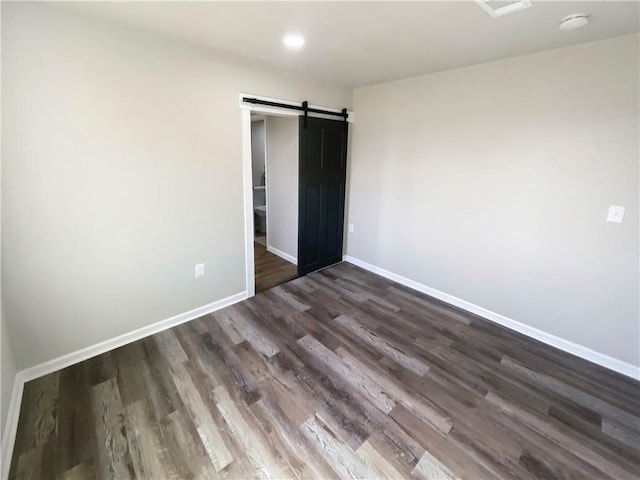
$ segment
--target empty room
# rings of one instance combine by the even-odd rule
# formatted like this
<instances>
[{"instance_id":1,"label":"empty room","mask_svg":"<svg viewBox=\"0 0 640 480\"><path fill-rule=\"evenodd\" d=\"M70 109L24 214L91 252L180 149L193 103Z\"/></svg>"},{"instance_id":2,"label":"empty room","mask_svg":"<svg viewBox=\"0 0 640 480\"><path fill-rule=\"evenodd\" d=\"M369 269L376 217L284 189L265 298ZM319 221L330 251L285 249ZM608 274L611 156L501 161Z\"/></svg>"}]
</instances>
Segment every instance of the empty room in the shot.
<instances>
[{"instance_id":1,"label":"empty room","mask_svg":"<svg viewBox=\"0 0 640 480\"><path fill-rule=\"evenodd\" d=\"M1 343L1 479L334 479L640 479L640 1L459 0L411 2L1 1L1 18Z\"/></svg>"}]
</instances>

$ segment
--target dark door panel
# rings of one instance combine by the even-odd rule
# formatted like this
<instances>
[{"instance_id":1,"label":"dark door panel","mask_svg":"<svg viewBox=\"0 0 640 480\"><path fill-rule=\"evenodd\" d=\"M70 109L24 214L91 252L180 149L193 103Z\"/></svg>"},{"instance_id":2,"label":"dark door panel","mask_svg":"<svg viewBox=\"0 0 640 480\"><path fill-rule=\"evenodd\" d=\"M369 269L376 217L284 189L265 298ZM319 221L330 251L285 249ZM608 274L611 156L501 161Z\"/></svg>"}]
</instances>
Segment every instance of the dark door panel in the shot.
<instances>
[{"instance_id":1,"label":"dark door panel","mask_svg":"<svg viewBox=\"0 0 640 480\"><path fill-rule=\"evenodd\" d=\"M337 184L329 184L326 191L327 217L325 237L326 239L326 257L334 263L341 261L342 253L342 231L344 223L343 220L344 184L341 183Z\"/></svg>"},{"instance_id":2,"label":"dark door panel","mask_svg":"<svg viewBox=\"0 0 640 480\"><path fill-rule=\"evenodd\" d=\"M306 255L306 259L308 263L314 265L320 261L320 246L321 224L320 220L322 209L322 185L308 185L305 191L305 195L306 207L304 213L304 222L302 225L306 233L307 242L305 251Z\"/></svg>"},{"instance_id":3,"label":"dark door panel","mask_svg":"<svg viewBox=\"0 0 640 480\"><path fill-rule=\"evenodd\" d=\"M346 122L326 119L308 118L305 126L304 118L300 117L299 128L299 227L298 274L303 275L338 262L342 259L344 224L344 207L346 172L346 162L348 127Z\"/></svg>"}]
</instances>

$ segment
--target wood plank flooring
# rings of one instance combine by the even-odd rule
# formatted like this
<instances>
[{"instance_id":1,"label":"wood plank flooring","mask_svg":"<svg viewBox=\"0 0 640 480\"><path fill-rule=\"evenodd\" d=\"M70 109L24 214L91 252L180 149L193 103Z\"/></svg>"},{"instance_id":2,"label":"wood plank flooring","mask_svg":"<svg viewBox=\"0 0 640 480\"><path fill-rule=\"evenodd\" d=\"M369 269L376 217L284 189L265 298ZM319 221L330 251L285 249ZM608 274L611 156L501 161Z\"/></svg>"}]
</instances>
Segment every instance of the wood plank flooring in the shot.
<instances>
[{"instance_id":1,"label":"wood plank flooring","mask_svg":"<svg viewBox=\"0 0 640 480\"><path fill-rule=\"evenodd\" d=\"M241 303L28 383L25 388L10 478L388 478L467 479L524 478L632 479L640 476L640 383L475 317L351 265L344 263L282 285Z\"/></svg>"},{"instance_id":2,"label":"wood plank flooring","mask_svg":"<svg viewBox=\"0 0 640 480\"><path fill-rule=\"evenodd\" d=\"M255 289L256 293L260 293L276 286L280 285L297 277L297 266L268 251L264 246L257 242L254 242L255 270Z\"/></svg>"}]
</instances>

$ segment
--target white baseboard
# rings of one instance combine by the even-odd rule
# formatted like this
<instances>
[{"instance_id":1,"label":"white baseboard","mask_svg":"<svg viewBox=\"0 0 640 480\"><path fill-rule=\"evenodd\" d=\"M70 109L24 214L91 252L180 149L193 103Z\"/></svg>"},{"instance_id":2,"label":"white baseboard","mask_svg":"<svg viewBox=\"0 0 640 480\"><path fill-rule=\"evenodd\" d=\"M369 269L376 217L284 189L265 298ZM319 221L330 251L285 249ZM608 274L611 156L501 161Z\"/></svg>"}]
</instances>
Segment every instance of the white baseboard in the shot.
<instances>
[{"instance_id":1,"label":"white baseboard","mask_svg":"<svg viewBox=\"0 0 640 480\"><path fill-rule=\"evenodd\" d=\"M13 384L7 417L5 423L2 438L0 462L0 477L4 480L8 478L11 459L17 430L21 401L25 382L21 374L23 372L18 372L15 377Z\"/></svg>"},{"instance_id":2,"label":"white baseboard","mask_svg":"<svg viewBox=\"0 0 640 480\"><path fill-rule=\"evenodd\" d=\"M234 295L180 314L111 339L65 355L24 370L20 372L24 375L26 382L72 365L154 334L200 317L248 298L244 291Z\"/></svg>"},{"instance_id":3,"label":"white baseboard","mask_svg":"<svg viewBox=\"0 0 640 480\"><path fill-rule=\"evenodd\" d=\"M546 332L522 323L449 294L427 286L351 256L345 255L343 260L403 285L421 292L508 328L547 344L634 379L640 379L640 367L622 361Z\"/></svg>"},{"instance_id":4,"label":"white baseboard","mask_svg":"<svg viewBox=\"0 0 640 480\"><path fill-rule=\"evenodd\" d=\"M15 378L9 408L2 439L1 454L0 478L4 479L8 477L10 464L15 440L24 384L29 381L59 370L159 332L187 322L247 299L247 292L243 291L228 297L169 318L108 340L59 357L35 366L19 371Z\"/></svg>"},{"instance_id":5,"label":"white baseboard","mask_svg":"<svg viewBox=\"0 0 640 480\"><path fill-rule=\"evenodd\" d=\"M267 246L267 251L272 253L295 265L297 265L297 258L286 253L271 246Z\"/></svg>"}]
</instances>

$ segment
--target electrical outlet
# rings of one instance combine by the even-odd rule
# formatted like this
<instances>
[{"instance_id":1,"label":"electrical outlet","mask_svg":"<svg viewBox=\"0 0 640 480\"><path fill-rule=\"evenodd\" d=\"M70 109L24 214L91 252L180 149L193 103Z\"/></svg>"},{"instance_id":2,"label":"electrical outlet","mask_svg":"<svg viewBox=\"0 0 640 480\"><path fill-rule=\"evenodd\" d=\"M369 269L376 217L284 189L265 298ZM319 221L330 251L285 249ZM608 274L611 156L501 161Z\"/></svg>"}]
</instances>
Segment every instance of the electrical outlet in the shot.
<instances>
[{"instance_id":1,"label":"electrical outlet","mask_svg":"<svg viewBox=\"0 0 640 480\"><path fill-rule=\"evenodd\" d=\"M348 229L349 233L353 233L354 231L354 225L353 223L349 223L348 225Z\"/></svg>"},{"instance_id":2,"label":"electrical outlet","mask_svg":"<svg viewBox=\"0 0 640 480\"><path fill-rule=\"evenodd\" d=\"M607 219L608 222L618 223L622 223L625 211L625 207L621 206L611 205L609 208Z\"/></svg>"},{"instance_id":3,"label":"electrical outlet","mask_svg":"<svg viewBox=\"0 0 640 480\"><path fill-rule=\"evenodd\" d=\"M205 264L203 263L201 264L199 264L195 265L195 276L196 278L201 277L205 275Z\"/></svg>"}]
</instances>

